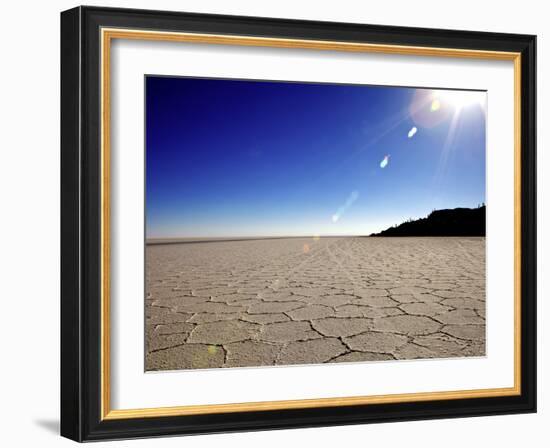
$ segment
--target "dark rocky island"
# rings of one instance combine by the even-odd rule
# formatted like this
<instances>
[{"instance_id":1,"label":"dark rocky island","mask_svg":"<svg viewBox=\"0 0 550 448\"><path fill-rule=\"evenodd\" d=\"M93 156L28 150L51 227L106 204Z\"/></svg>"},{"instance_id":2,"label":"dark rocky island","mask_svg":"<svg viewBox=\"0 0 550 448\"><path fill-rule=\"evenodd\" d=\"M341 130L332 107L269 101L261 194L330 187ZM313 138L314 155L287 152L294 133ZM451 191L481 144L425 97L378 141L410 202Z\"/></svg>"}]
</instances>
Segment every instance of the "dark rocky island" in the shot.
<instances>
[{"instance_id":1,"label":"dark rocky island","mask_svg":"<svg viewBox=\"0 0 550 448\"><path fill-rule=\"evenodd\" d=\"M478 236L485 236L486 228L486 206L483 205L477 208L461 208L437 210L432 211L426 218L422 218L415 220L410 220L398 225L389 228L378 233L372 234L369 236Z\"/></svg>"}]
</instances>

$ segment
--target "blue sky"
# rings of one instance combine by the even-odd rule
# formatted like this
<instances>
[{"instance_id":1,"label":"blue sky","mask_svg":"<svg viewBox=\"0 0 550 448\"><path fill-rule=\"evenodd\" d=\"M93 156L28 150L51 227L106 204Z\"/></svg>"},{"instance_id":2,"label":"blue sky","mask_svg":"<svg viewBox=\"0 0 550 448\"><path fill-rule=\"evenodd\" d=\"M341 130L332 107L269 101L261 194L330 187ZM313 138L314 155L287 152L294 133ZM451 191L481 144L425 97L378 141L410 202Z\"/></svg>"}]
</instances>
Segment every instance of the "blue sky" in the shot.
<instances>
[{"instance_id":1,"label":"blue sky","mask_svg":"<svg viewBox=\"0 0 550 448\"><path fill-rule=\"evenodd\" d=\"M366 235L406 220L424 216L434 209L476 206L485 201L485 92L442 91L398 87L165 77L147 76L146 82L146 238L176 237L279 236L302 235Z\"/></svg>"}]
</instances>

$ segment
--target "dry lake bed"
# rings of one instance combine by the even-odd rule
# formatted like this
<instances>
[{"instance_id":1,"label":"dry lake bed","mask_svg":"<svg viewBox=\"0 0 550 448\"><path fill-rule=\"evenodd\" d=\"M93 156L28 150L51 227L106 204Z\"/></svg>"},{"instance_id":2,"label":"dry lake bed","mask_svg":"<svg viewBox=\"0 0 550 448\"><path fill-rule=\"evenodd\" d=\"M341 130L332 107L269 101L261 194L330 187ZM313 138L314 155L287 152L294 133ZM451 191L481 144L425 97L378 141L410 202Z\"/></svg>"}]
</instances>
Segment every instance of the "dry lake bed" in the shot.
<instances>
[{"instance_id":1,"label":"dry lake bed","mask_svg":"<svg viewBox=\"0 0 550 448\"><path fill-rule=\"evenodd\" d=\"M187 242L182 244L155 244L146 246L146 323L145 358L147 370L167 370L300 364L478 356L485 356L485 238L472 237L428 238L406 237L344 237L340 238L292 238L228 241Z\"/></svg>"}]
</instances>

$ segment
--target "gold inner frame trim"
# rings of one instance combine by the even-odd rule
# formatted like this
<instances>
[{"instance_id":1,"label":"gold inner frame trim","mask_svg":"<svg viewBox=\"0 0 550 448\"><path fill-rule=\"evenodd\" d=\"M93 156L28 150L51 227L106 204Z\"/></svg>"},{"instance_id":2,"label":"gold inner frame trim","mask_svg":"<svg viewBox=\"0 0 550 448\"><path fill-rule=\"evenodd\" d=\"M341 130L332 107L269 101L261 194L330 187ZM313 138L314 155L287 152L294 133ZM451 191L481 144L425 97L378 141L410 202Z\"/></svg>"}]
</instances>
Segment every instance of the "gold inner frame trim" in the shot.
<instances>
[{"instance_id":1,"label":"gold inner frame trim","mask_svg":"<svg viewBox=\"0 0 550 448\"><path fill-rule=\"evenodd\" d=\"M149 31L129 29L101 28L101 214L101 337L100 341L101 371L101 420L194 415L220 413L243 412L375 404L511 396L521 394L521 199L521 53L461 49L312 40L188 33ZM390 54L420 56L445 57L513 61L514 65L514 283L514 387L502 388L361 396L221 404L127 409L111 409L110 370L110 156L110 52L112 39L122 39L265 47Z\"/></svg>"}]
</instances>

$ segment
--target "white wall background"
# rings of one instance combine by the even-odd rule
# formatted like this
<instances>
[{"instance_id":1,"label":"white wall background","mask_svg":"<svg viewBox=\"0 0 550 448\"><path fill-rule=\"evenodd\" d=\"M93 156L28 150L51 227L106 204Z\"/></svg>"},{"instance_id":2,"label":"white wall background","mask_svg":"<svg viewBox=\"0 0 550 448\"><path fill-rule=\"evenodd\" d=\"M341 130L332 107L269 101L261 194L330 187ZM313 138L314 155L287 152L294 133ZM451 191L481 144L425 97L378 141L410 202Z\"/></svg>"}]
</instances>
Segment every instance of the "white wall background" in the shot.
<instances>
[{"instance_id":1,"label":"white wall background","mask_svg":"<svg viewBox=\"0 0 550 448\"><path fill-rule=\"evenodd\" d=\"M57 0L48 2L26 1L4 3L2 9L0 91L0 192L1 201L0 240L0 368L0 443L5 446L69 446L72 442L58 437L59 390L59 11L78 5L72 1ZM227 447L290 446L306 445L327 446L349 445L446 447L483 446L546 446L550 435L549 394L544 377L548 366L548 356L542 357L546 343L550 344L550 334L541 325L550 320L548 309L543 302L548 293L550 273L547 263L550 246L550 235L541 229L550 224L550 206L545 194L550 188L550 158L544 151L545 125L550 119L550 98L545 84L550 58L546 39L550 34L549 12L542 1L526 0L512 2L468 0L458 2L394 0L390 2L267 0L156 0L112 1L86 2L96 5L321 20L538 34L538 98L539 292L539 413L534 415L493 417L234 434L117 442L116 446L155 447L181 446L206 447L223 445Z\"/></svg>"}]
</instances>

